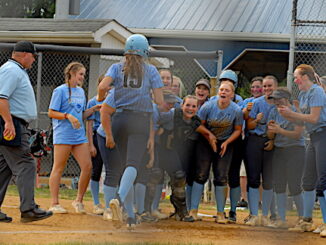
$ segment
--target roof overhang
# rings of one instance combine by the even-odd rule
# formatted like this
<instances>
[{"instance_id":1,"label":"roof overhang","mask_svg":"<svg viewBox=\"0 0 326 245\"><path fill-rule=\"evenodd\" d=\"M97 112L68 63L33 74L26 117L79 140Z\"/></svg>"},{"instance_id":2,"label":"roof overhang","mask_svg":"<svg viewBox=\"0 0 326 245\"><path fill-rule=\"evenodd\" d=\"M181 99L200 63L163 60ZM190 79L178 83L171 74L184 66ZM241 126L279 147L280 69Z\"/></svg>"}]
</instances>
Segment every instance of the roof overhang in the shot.
<instances>
[{"instance_id":1,"label":"roof overhang","mask_svg":"<svg viewBox=\"0 0 326 245\"><path fill-rule=\"evenodd\" d=\"M279 80L283 80L286 76L287 70L288 69L289 51L287 50L258 49L245 49L242 53L235 58L225 69L230 69L238 71L244 75L249 80L253 77L258 75L263 76L268 75L272 75L276 76Z\"/></svg>"},{"instance_id":2,"label":"roof overhang","mask_svg":"<svg viewBox=\"0 0 326 245\"><path fill-rule=\"evenodd\" d=\"M101 44L101 37L107 34L111 35L124 43L129 36L133 34L132 32L114 20L113 20L95 31L73 31L73 24L72 27L72 31L39 31L35 30L27 31L0 31L0 42L14 42L22 40L29 40L38 43L64 43L83 44L81 45L90 44Z\"/></svg>"},{"instance_id":3,"label":"roof overhang","mask_svg":"<svg viewBox=\"0 0 326 245\"><path fill-rule=\"evenodd\" d=\"M290 42L290 34L261 33L237 32L206 31L186 30L174 30L152 29L147 29L129 28L132 32L136 33L140 33L148 37L171 38L207 39L210 40L218 40L241 41L254 41L275 42Z\"/></svg>"}]
</instances>

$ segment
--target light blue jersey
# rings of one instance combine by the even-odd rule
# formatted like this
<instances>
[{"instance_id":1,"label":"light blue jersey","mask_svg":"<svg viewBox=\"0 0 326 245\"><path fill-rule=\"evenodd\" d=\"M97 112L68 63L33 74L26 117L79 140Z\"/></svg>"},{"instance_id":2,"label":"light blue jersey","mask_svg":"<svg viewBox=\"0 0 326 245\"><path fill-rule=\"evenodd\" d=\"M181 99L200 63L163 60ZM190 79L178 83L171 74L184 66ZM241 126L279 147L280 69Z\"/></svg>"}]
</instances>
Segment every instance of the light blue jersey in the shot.
<instances>
[{"instance_id":1,"label":"light blue jersey","mask_svg":"<svg viewBox=\"0 0 326 245\"><path fill-rule=\"evenodd\" d=\"M103 102L103 104L106 104L113 108L116 108L116 106L114 98L115 88L111 88L113 89L109 90L108 94ZM97 130L97 132L98 134L105 138L106 136L104 129L101 123L100 124Z\"/></svg>"},{"instance_id":2,"label":"light blue jersey","mask_svg":"<svg viewBox=\"0 0 326 245\"><path fill-rule=\"evenodd\" d=\"M232 102L230 104L226 109L220 109L218 105L218 97L216 100L212 100L205 103L199 110L198 115L200 119L206 121L207 127L217 138L219 140L224 140L230 137L234 130L234 126L242 126L243 122L243 115L240 107L236 103Z\"/></svg>"},{"instance_id":3,"label":"light blue jersey","mask_svg":"<svg viewBox=\"0 0 326 245\"><path fill-rule=\"evenodd\" d=\"M95 111L92 115L87 118L87 120L93 120L93 131L97 130L101 122L100 121L100 113L99 111ZM87 109L94 107L92 106L100 105L104 102L103 101L99 101L95 98L97 97L95 95L93 98L88 101L87 105Z\"/></svg>"},{"instance_id":4,"label":"light blue jersey","mask_svg":"<svg viewBox=\"0 0 326 245\"><path fill-rule=\"evenodd\" d=\"M15 116L29 122L37 118L37 111L35 98L34 91L27 73L23 66L14 60L10 60L1 66L0 71L0 98L9 100L10 109L10 113Z\"/></svg>"},{"instance_id":5,"label":"light blue jersey","mask_svg":"<svg viewBox=\"0 0 326 245\"><path fill-rule=\"evenodd\" d=\"M320 116L318 122L315 124L305 122L305 126L307 133L312 134L310 133L317 132L320 128L326 126L326 96L324 90L319 86L315 84L307 91L301 91L299 95L300 109L302 113L306 114L310 114L311 110L311 107L321 107Z\"/></svg>"},{"instance_id":6,"label":"light blue jersey","mask_svg":"<svg viewBox=\"0 0 326 245\"><path fill-rule=\"evenodd\" d=\"M152 104L152 100L150 91L154 88L159 88L163 87L163 82L162 84L161 78L157 70L153 65L145 64L144 67L144 75L142 81L138 81L130 77L124 77L123 71L123 63L118 63L112 65L107 72L105 76L110 76L113 80L113 84L115 88L115 95L114 99L117 107L117 109L122 109L138 111L145 112L152 112L153 109Z\"/></svg>"},{"instance_id":7,"label":"light blue jersey","mask_svg":"<svg viewBox=\"0 0 326 245\"><path fill-rule=\"evenodd\" d=\"M300 138L301 139L295 139L287 137L281 134L276 134L275 137L274 141L274 145L277 147L281 147L300 146L304 146L304 138L302 134ZM277 108L273 107L271 110L267 121L273 120L278 124L279 124L281 128L289 131L293 131L295 127L295 124L283 118L278 112ZM295 107L293 105L291 110L296 111Z\"/></svg>"},{"instance_id":8,"label":"light blue jersey","mask_svg":"<svg viewBox=\"0 0 326 245\"><path fill-rule=\"evenodd\" d=\"M253 119L255 119L259 113L263 113L263 117L262 119L257 125L255 129L249 131L250 134L254 134L261 135L261 136L266 135L267 126L267 122L269 114L272 108L276 105L267 103L267 102L264 95L253 100L253 104L254 102L252 109L249 114L249 117Z\"/></svg>"},{"instance_id":9,"label":"light blue jersey","mask_svg":"<svg viewBox=\"0 0 326 245\"><path fill-rule=\"evenodd\" d=\"M236 94L235 95L235 99L232 101L241 107L242 105L243 99L240 95ZM210 100L208 101L215 100L220 96L216 95L214 96L213 96L209 99Z\"/></svg>"},{"instance_id":10,"label":"light blue jersey","mask_svg":"<svg viewBox=\"0 0 326 245\"><path fill-rule=\"evenodd\" d=\"M176 99L179 101L174 104L174 108L181 108L182 102L183 104L183 99L179 98L181 97L176 96Z\"/></svg>"},{"instance_id":11,"label":"light blue jersey","mask_svg":"<svg viewBox=\"0 0 326 245\"><path fill-rule=\"evenodd\" d=\"M49 107L48 108L59 112L71 114L79 120L80 125L80 129L74 129L68 119L60 120L56 119L52 119L53 129L54 133L53 140L53 144L65 144L74 145L88 142L85 133L85 128L83 122L83 113L86 108L86 99L85 94L83 89L79 87L71 88L71 99L69 103L69 89L66 83L54 89Z\"/></svg>"}]
</instances>

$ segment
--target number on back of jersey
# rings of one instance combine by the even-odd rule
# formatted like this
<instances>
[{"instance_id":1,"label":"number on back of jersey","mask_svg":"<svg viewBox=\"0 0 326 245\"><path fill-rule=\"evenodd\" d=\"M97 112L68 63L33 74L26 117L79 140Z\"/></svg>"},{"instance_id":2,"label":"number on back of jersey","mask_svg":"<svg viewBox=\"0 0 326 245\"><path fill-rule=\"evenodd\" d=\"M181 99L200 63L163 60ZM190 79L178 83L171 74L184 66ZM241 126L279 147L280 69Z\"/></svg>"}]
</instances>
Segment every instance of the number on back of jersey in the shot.
<instances>
[{"instance_id":1,"label":"number on back of jersey","mask_svg":"<svg viewBox=\"0 0 326 245\"><path fill-rule=\"evenodd\" d=\"M124 76L124 80L123 87L126 88L141 88L142 86L142 80L136 79L138 78L133 78Z\"/></svg>"}]
</instances>

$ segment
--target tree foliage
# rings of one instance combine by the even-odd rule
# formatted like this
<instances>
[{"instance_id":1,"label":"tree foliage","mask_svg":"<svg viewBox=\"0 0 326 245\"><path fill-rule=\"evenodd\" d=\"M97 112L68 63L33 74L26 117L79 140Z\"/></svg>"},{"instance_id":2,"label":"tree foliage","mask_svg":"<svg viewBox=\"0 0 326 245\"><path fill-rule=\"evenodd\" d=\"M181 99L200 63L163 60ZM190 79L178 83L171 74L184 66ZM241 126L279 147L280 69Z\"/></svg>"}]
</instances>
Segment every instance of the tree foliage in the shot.
<instances>
[{"instance_id":1,"label":"tree foliage","mask_svg":"<svg viewBox=\"0 0 326 245\"><path fill-rule=\"evenodd\" d=\"M53 16L55 12L55 0L0 0L0 18L53 18Z\"/></svg>"}]
</instances>

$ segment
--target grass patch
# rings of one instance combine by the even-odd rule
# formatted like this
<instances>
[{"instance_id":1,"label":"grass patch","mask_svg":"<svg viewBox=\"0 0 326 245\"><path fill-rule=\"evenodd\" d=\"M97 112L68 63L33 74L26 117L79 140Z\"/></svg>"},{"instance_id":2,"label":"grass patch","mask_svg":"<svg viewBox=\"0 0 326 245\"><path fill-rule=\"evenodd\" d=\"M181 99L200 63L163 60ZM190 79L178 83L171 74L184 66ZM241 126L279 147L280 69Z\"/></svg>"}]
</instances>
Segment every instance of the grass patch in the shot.
<instances>
[{"instance_id":1,"label":"grass patch","mask_svg":"<svg viewBox=\"0 0 326 245\"><path fill-rule=\"evenodd\" d=\"M77 194L77 190L71 189L60 189L59 196L60 199L73 200L75 199ZM50 198L50 191L48 187L43 187L41 188L35 188L35 197L38 198ZM8 195L17 196L19 195L16 185L9 185L7 191L7 193ZM91 192L89 191L88 191L85 193L84 200L88 201L92 200ZM103 198L103 194L101 193L100 192L99 196L102 200Z\"/></svg>"}]
</instances>

